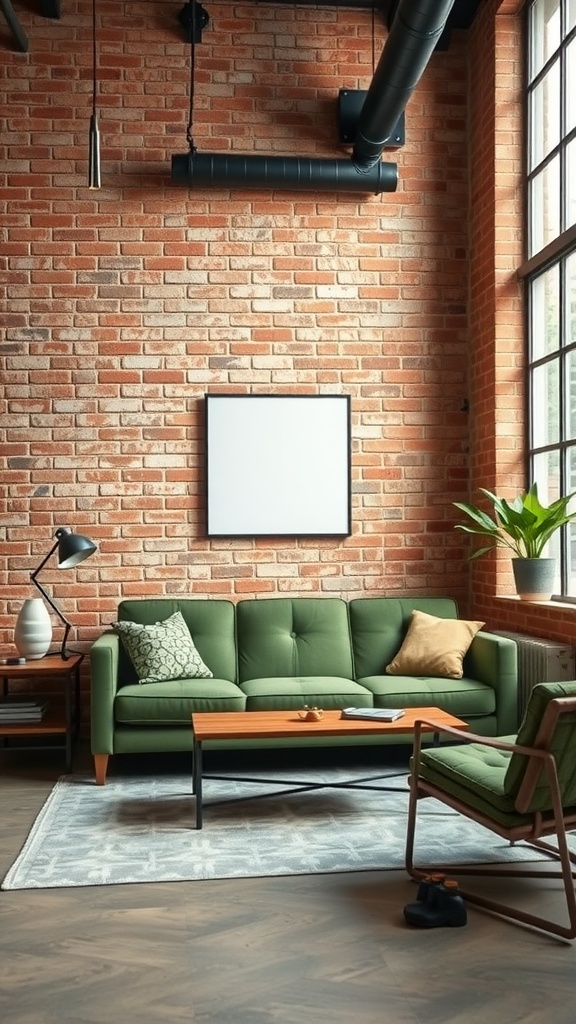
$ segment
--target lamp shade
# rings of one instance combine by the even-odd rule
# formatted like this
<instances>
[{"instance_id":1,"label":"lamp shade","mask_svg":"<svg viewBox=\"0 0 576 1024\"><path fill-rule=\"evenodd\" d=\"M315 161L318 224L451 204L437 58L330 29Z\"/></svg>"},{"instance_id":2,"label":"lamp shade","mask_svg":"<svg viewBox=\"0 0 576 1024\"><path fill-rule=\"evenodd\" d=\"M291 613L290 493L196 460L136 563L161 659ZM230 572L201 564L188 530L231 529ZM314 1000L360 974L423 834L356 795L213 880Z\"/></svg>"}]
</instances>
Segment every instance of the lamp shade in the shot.
<instances>
[{"instance_id":1,"label":"lamp shade","mask_svg":"<svg viewBox=\"0 0 576 1024\"><path fill-rule=\"evenodd\" d=\"M96 551L96 545L87 537L73 532L66 528L60 528L55 532L58 539L58 567L61 569L68 569L78 564L87 558Z\"/></svg>"}]
</instances>

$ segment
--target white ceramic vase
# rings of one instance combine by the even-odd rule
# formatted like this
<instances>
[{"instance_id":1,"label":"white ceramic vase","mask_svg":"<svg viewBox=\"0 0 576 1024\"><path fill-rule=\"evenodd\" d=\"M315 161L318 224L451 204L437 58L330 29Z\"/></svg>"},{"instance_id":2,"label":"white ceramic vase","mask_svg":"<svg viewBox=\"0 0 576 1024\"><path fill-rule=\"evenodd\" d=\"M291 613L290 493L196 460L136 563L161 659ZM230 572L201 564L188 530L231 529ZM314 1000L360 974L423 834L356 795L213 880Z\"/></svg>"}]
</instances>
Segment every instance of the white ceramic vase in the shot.
<instances>
[{"instance_id":1,"label":"white ceramic vase","mask_svg":"<svg viewBox=\"0 0 576 1024\"><path fill-rule=\"evenodd\" d=\"M41 597L36 597L25 600L17 617L14 636L14 641L19 654L27 660L41 659L48 651L52 640L52 625L50 616L46 606Z\"/></svg>"}]
</instances>

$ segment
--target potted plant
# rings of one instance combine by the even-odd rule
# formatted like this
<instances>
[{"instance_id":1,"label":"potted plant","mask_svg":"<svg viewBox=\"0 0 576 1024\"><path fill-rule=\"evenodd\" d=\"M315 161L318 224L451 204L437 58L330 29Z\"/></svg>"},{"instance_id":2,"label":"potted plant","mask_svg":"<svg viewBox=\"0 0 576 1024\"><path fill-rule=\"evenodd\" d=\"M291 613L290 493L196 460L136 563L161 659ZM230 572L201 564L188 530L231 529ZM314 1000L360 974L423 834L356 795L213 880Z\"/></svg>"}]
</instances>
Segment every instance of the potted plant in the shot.
<instances>
[{"instance_id":1,"label":"potted plant","mask_svg":"<svg viewBox=\"0 0 576 1024\"><path fill-rule=\"evenodd\" d=\"M498 497L484 488L479 489L492 504L494 513L493 517L479 507L468 503L453 502L456 507L470 517L471 523L456 524L456 529L485 538L489 543L475 550L469 557L475 559L499 547L511 550L513 557L512 563L517 592L521 599L530 601L545 600L551 597L555 575L556 562L554 558L543 557L544 549L555 532L568 523L576 519L576 511L569 513L568 507L576 492L558 499L547 506L542 505L538 498L537 486L534 482L528 490L511 501Z\"/></svg>"}]
</instances>

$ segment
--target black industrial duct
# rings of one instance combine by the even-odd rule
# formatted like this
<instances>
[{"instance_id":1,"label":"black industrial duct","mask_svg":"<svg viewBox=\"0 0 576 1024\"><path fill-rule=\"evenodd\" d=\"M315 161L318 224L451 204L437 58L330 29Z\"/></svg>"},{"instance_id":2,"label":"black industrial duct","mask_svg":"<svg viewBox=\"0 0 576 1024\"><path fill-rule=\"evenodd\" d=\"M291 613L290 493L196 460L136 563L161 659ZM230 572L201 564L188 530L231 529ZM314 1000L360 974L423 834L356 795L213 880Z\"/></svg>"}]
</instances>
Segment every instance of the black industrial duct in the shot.
<instances>
[{"instance_id":1,"label":"black industrial duct","mask_svg":"<svg viewBox=\"0 0 576 1024\"><path fill-rule=\"evenodd\" d=\"M349 159L315 159L311 158L189 152L172 156L172 181L178 184L202 186L226 185L245 188L264 187L275 189L326 191L368 192L376 194L395 191L397 184L397 164L378 162L365 172L359 171Z\"/></svg>"},{"instance_id":2,"label":"black industrial duct","mask_svg":"<svg viewBox=\"0 0 576 1024\"><path fill-rule=\"evenodd\" d=\"M351 159L322 159L236 154L198 153L191 142L191 123L189 127L190 152L172 156L172 181L180 185L282 188L294 190L369 192L376 194L395 191L397 184L397 167L395 163L381 162L381 155L427 65L445 26L455 0L399 0L396 13L359 117L357 133Z\"/></svg>"},{"instance_id":3,"label":"black industrial duct","mask_svg":"<svg viewBox=\"0 0 576 1024\"><path fill-rule=\"evenodd\" d=\"M360 114L356 139L353 146L352 161L359 171L366 171L377 163L430 59L436 45L444 29L455 0L400 0L397 10Z\"/></svg>"}]
</instances>

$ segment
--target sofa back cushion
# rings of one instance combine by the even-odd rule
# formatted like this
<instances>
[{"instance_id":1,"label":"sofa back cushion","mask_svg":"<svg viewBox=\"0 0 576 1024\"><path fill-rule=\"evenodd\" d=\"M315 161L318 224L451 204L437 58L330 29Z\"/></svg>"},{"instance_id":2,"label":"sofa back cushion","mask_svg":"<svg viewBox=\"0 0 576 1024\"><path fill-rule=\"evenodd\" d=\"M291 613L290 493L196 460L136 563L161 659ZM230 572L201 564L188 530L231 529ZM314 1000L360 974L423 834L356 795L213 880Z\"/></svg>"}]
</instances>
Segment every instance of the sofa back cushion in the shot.
<instances>
[{"instance_id":1,"label":"sofa back cushion","mask_svg":"<svg viewBox=\"0 0 576 1024\"><path fill-rule=\"evenodd\" d=\"M166 599L143 599L139 600L125 600L119 604L117 618L121 621L128 620L148 625L165 620L177 611L181 612L200 656L215 678L236 682L237 669L235 635L234 606L230 601L218 599L184 599L180 600ZM121 644L119 670L122 684L137 681L137 676L128 655Z\"/></svg>"},{"instance_id":2,"label":"sofa back cushion","mask_svg":"<svg viewBox=\"0 0 576 1024\"><path fill-rule=\"evenodd\" d=\"M413 611L418 610L439 618L458 618L458 609L455 601L448 598L358 598L350 601L349 610L355 673L355 679L377 675L384 675L388 664L392 662L398 652L410 626Z\"/></svg>"},{"instance_id":3,"label":"sofa back cushion","mask_svg":"<svg viewBox=\"0 0 576 1024\"><path fill-rule=\"evenodd\" d=\"M278 598L239 601L236 609L239 674L240 684L248 679L304 676L333 676L352 679L352 659L346 602L338 598Z\"/></svg>"}]
</instances>

